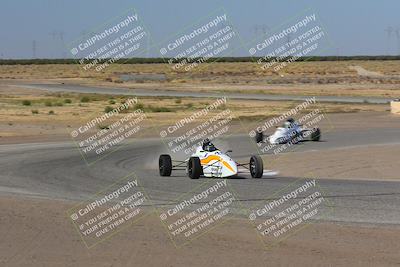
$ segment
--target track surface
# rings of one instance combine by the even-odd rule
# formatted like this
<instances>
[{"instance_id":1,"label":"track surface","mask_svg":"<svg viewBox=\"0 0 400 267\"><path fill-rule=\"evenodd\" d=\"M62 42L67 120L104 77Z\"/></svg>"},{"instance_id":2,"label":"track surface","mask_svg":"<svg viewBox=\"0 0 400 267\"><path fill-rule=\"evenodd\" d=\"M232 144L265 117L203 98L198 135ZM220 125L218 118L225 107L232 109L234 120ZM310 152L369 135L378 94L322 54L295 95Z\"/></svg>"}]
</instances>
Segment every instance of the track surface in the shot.
<instances>
[{"instance_id":1,"label":"track surface","mask_svg":"<svg viewBox=\"0 0 400 267\"><path fill-rule=\"evenodd\" d=\"M90 166L85 163L76 147L71 142L10 145L0 145L0 194L22 194L53 199L85 200L121 178L134 172L156 206L170 205L174 200L208 180L204 178L197 180L189 180L183 171L176 172L170 177L159 177L157 167L159 154L168 152L163 143L156 139L141 139L122 145L119 150ZM387 181L374 181L321 179L318 183L325 191L324 197L330 199L333 204L333 212L325 219L332 221L400 224L400 183ZM335 131L323 134L324 140L317 143L309 142L296 145L296 151L327 151L333 149L381 144L400 144L400 129L383 127L358 130ZM261 208L272 195L300 177L284 177L277 175L252 180L249 176L228 179L229 183L237 193L244 206L250 208L256 206ZM215 94L206 93L150 90L137 90L93 87L59 84L33 84L22 87L52 91L59 91L146 96L215 97ZM223 149L234 148L232 155L234 159L248 160L249 156L257 150L246 135L234 135L222 139ZM302 100L306 98L301 96L237 94L228 94L229 98L272 100ZM318 101L343 102L364 102L366 98L319 96ZM378 98L368 98L370 103L385 103L390 99ZM344 164L351 159L343 159ZM267 162L265 168L269 169Z\"/></svg>"},{"instance_id":2,"label":"track surface","mask_svg":"<svg viewBox=\"0 0 400 267\"><path fill-rule=\"evenodd\" d=\"M154 203L158 206L168 205L184 193L193 189L208 179L191 180L186 177L183 171L174 173L172 177L159 177L157 167L158 155L166 151L165 147L159 140L154 139L134 140L130 143L121 146L119 150L90 166L86 165L77 149L69 142L8 145L0 145L0 194L22 194L53 199L84 200L123 177L134 172ZM327 219L332 221L400 224L400 183L387 181L371 181L337 180L322 179L318 182L325 192L325 197L329 198L334 204L334 209ZM332 132L324 135L324 139L330 141L314 143L310 142L299 144L296 151L322 150L327 152L331 149L354 146L367 146L373 144L400 143L400 129L381 129L376 128L368 131L339 132ZM227 180L237 193L244 206L249 207L256 205L261 207L271 195L299 177L282 177L278 175L273 177L266 177L262 179L253 179L249 177L234 178ZM234 147L236 151L232 155L234 159L245 158L254 153L254 146L248 146L248 137L237 135L220 140L224 145Z\"/></svg>"},{"instance_id":3,"label":"track surface","mask_svg":"<svg viewBox=\"0 0 400 267\"><path fill-rule=\"evenodd\" d=\"M92 93L116 95L154 96L179 97L195 97L197 98L220 97L222 93L195 92L191 92L168 90L135 89L112 88L75 85L61 84L36 84L24 85L22 84L17 86L32 89L38 89L56 92ZM295 100L300 101L304 101L311 96L281 95L253 94L229 93L224 94L229 98L234 99L259 100L291 101ZM355 103L362 103L366 102L371 103L382 104L390 102L393 99L387 98L359 97L322 96L317 96L316 99L321 102L332 102Z\"/></svg>"}]
</instances>

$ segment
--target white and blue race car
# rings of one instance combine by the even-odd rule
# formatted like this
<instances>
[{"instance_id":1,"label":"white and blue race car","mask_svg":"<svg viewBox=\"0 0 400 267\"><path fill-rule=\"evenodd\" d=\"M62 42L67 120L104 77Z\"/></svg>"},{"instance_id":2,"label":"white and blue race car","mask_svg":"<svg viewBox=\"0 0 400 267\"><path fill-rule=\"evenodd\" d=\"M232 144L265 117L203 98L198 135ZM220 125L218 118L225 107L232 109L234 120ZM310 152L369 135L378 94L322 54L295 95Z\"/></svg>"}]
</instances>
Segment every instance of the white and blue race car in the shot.
<instances>
[{"instance_id":1,"label":"white and blue race car","mask_svg":"<svg viewBox=\"0 0 400 267\"><path fill-rule=\"evenodd\" d=\"M256 132L255 139L256 143L267 142L271 144L280 144L291 143L295 144L301 141L309 140L314 141L319 141L321 137L321 130L317 127L310 129L306 128L299 124L294 120L294 119L290 118L284 122L284 123L281 127L277 127L275 132L271 135L266 135L261 131Z\"/></svg>"}]
</instances>

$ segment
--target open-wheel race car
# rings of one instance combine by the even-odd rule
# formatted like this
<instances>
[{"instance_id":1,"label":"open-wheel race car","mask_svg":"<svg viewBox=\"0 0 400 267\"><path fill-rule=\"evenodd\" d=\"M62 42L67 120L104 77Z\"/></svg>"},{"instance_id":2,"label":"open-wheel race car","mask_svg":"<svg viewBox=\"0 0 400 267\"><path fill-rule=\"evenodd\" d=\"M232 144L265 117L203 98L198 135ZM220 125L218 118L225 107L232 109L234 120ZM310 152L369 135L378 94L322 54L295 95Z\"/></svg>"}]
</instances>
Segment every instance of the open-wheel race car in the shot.
<instances>
[{"instance_id":1,"label":"open-wheel race car","mask_svg":"<svg viewBox=\"0 0 400 267\"><path fill-rule=\"evenodd\" d=\"M243 173L250 173L253 178L259 178L263 176L263 162L260 156L256 155L251 156L249 163L238 163L231 158L227 153L233 152L229 150L225 153L223 153L218 149L207 139L203 141L202 146L197 147L196 152L187 159L182 161L176 160L172 160L170 155L166 154L159 155L159 172L161 176L170 176L173 170L185 170L188 177L192 179L197 179L201 176L222 178L234 176Z\"/></svg>"},{"instance_id":2,"label":"open-wheel race car","mask_svg":"<svg viewBox=\"0 0 400 267\"><path fill-rule=\"evenodd\" d=\"M312 128L306 128L301 125L291 118L288 118L281 127L277 127L275 132L271 135L266 135L261 131L257 131L255 137L255 141L258 143L267 142L271 144L283 144L291 142L295 144L301 141L309 140L314 141L319 141L321 137L321 131L318 127Z\"/></svg>"}]
</instances>

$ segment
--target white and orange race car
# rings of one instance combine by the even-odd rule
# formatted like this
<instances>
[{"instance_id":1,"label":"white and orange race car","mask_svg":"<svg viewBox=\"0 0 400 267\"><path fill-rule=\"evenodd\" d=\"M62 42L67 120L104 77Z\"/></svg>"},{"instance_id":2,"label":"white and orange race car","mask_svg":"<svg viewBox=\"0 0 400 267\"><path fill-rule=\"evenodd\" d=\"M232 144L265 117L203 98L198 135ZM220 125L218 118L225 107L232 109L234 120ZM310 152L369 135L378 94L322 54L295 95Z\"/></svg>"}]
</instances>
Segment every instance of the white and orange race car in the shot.
<instances>
[{"instance_id":1,"label":"white and orange race car","mask_svg":"<svg viewBox=\"0 0 400 267\"><path fill-rule=\"evenodd\" d=\"M170 176L173 170L185 170L188 176L192 179L197 179L201 176L222 178L235 176L241 173L250 173L253 178L259 178L263 176L263 162L260 156L256 155L251 156L249 162L240 164L233 160L227 153L233 152L229 150L225 153L223 153L218 149L207 139L203 141L203 146L197 147L196 152L184 161L172 160L170 155L166 154L160 155L159 160L159 171L161 176Z\"/></svg>"}]
</instances>

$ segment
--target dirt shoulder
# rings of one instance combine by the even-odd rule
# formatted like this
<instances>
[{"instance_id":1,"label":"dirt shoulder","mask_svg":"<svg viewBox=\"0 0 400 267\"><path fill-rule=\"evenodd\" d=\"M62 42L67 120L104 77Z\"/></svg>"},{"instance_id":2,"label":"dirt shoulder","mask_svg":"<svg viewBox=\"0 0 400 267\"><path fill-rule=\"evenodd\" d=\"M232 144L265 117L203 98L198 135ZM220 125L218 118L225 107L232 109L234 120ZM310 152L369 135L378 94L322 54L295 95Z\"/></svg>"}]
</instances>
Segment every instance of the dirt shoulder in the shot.
<instances>
[{"instance_id":1,"label":"dirt shoulder","mask_svg":"<svg viewBox=\"0 0 400 267\"><path fill-rule=\"evenodd\" d=\"M271 249L265 249L249 223L242 219L234 219L219 227L182 248L175 248L155 214L147 217L91 249L87 249L69 220L66 216L66 212L74 203L2 196L0 214L0 232L2 239L0 246L0 264L4 266L164 266L313 266L394 266L400 263L399 248L400 230L399 226L373 225L360 226L325 223L314 223Z\"/></svg>"}]
</instances>

